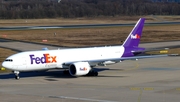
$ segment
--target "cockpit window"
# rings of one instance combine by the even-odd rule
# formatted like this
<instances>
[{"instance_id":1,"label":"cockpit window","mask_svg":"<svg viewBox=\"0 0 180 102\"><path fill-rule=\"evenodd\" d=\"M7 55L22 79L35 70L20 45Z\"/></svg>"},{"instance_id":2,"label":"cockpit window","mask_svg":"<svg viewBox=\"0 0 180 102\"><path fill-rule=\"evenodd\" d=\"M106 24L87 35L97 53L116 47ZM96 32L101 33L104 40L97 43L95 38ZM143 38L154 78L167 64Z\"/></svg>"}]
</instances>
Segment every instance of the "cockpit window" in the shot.
<instances>
[{"instance_id":1,"label":"cockpit window","mask_svg":"<svg viewBox=\"0 0 180 102\"><path fill-rule=\"evenodd\" d=\"M4 61L13 62L13 60L11 59L7 59Z\"/></svg>"}]
</instances>

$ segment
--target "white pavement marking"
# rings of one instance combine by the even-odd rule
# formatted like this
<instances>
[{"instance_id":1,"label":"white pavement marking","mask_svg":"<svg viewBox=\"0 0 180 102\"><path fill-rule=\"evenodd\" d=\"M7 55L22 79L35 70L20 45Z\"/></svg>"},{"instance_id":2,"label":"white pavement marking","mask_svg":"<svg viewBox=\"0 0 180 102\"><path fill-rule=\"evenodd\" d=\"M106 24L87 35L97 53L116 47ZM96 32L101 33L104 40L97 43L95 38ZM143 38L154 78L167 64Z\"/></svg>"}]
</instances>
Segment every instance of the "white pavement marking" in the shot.
<instances>
[{"instance_id":1,"label":"white pavement marking","mask_svg":"<svg viewBox=\"0 0 180 102\"><path fill-rule=\"evenodd\" d=\"M104 100L99 100L93 99L83 98L73 97L59 96L48 96L51 98L57 98L70 99L79 100L86 101L90 101L103 102L119 102L117 101Z\"/></svg>"}]
</instances>

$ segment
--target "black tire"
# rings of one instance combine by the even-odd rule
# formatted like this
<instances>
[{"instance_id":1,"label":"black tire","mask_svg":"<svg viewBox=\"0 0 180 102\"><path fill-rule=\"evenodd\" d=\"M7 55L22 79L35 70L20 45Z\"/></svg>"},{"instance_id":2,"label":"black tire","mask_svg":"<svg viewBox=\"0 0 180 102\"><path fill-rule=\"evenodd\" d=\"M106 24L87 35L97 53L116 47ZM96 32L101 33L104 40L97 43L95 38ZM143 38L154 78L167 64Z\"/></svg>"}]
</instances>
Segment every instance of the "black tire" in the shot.
<instances>
[{"instance_id":1,"label":"black tire","mask_svg":"<svg viewBox=\"0 0 180 102\"><path fill-rule=\"evenodd\" d=\"M18 80L21 78L19 76L15 76L15 79Z\"/></svg>"},{"instance_id":2,"label":"black tire","mask_svg":"<svg viewBox=\"0 0 180 102\"><path fill-rule=\"evenodd\" d=\"M94 76L98 76L98 72L94 71L93 75L94 73Z\"/></svg>"},{"instance_id":3,"label":"black tire","mask_svg":"<svg viewBox=\"0 0 180 102\"><path fill-rule=\"evenodd\" d=\"M68 75L69 75L69 71L68 70L64 70L63 73L63 74Z\"/></svg>"}]
</instances>

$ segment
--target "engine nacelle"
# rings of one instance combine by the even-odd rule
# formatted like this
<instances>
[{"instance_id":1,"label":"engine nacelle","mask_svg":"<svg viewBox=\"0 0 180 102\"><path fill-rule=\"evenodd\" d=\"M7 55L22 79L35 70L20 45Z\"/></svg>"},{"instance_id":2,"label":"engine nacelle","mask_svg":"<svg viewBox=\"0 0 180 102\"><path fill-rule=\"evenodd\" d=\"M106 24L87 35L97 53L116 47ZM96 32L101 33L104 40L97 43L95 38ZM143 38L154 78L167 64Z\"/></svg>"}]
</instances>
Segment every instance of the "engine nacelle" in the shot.
<instances>
[{"instance_id":1,"label":"engine nacelle","mask_svg":"<svg viewBox=\"0 0 180 102\"><path fill-rule=\"evenodd\" d=\"M88 74L91 69L91 68L88 62L78 62L71 64L69 67L69 71L70 75L75 76L80 76Z\"/></svg>"}]
</instances>

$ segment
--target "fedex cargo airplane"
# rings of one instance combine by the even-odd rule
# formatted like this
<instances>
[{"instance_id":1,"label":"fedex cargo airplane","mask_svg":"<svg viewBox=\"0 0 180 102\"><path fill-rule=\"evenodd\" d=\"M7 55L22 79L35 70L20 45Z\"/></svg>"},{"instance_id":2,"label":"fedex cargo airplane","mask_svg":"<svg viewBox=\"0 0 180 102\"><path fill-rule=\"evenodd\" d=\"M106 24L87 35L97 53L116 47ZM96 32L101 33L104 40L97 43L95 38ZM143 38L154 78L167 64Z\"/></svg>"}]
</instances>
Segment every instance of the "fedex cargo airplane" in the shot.
<instances>
[{"instance_id":1,"label":"fedex cargo airplane","mask_svg":"<svg viewBox=\"0 0 180 102\"><path fill-rule=\"evenodd\" d=\"M59 50L50 50L30 51L18 53L8 57L2 64L3 67L9 69L13 71L15 75L15 79L19 79L19 73L25 71L26 71L47 70L57 68L63 68L67 70L68 68L68 73L73 76L80 76L90 74L95 76L99 75L97 71L93 70L93 67L97 66L104 65L112 64L120 62L124 60L128 60L146 58L159 57L168 56L166 55L143 56L136 56L139 54L145 51L145 48L142 48L138 47L142 33L143 28L145 20L144 18L140 18L133 29L128 36L122 46L117 46L101 47L83 48L61 49Z\"/></svg>"}]
</instances>

